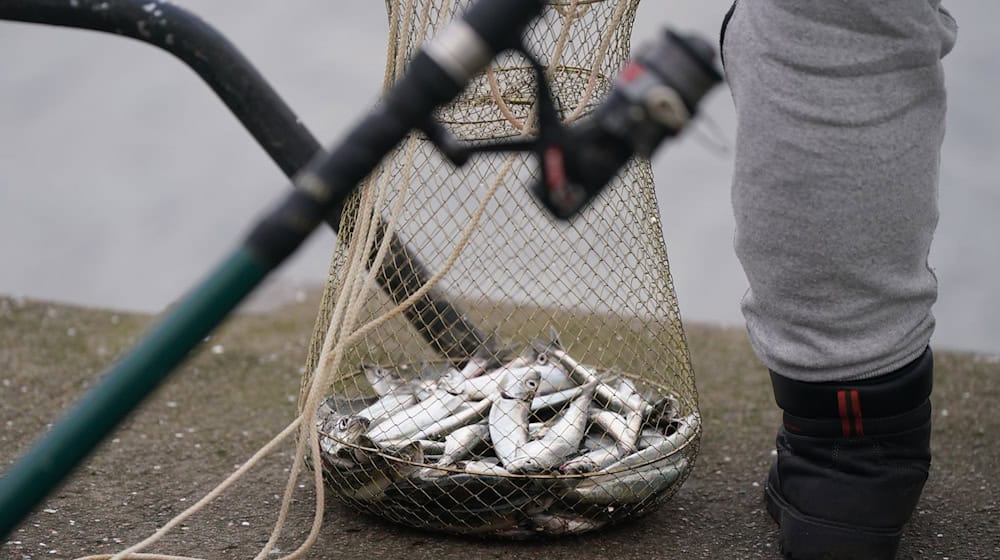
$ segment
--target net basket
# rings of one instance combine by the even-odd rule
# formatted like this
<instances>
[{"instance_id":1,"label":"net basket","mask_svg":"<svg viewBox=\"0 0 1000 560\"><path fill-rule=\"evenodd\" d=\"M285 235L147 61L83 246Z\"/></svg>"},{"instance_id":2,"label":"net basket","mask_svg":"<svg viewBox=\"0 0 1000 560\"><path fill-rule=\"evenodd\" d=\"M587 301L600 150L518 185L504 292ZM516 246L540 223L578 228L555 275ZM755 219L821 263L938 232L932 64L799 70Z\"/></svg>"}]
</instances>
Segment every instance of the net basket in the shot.
<instances>
[{"instance_id":1,"label":"net basket","mask_svg":"<svg viewBox=\"0 0 1000 560\"><path fill-rule=\"evenodd\" d=\"M331 324L342 320L335 310L347 292L359 293L357 324L367 326L345 346L318 414L323 473L330 493L357 508L411 526L457 533L512 537L581 533L650 512L678 489L694 465L700 434L697 395L667 260L649 161L633 160L595 203L570 223L555 222L525 188L536 178L537 163L525 155L481 155L457 170L424 138L414 134L389 158L345 208L306 366L302 390L323 367ZM567 123L586 116L603 96L626 59L637 0L553 0L526 33L525 44L546 66L558 107ZM436 118L465 141L507 138L532 132L535 79L522 56L504 54ZM386 84L391 83L422 42L468 6L467 0L388 0L390 35ZM345 272L361 253L379 285L358 292ZM374 241L361 248L352 245L364 231L374 231ZM433 287L423 295L416 291L433 273ZM406 311L384 318L402 302Z\"/></svg>"}]
</instances>

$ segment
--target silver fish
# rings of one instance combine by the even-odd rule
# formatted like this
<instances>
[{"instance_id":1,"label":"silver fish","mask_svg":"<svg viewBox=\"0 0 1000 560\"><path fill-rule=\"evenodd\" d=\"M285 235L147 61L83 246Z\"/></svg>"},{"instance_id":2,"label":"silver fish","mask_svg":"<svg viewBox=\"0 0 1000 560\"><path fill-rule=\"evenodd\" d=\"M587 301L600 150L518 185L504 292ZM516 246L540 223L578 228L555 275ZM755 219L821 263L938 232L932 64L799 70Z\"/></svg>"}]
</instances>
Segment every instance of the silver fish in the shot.
<instances>
[{"instance_id":1,"label":"silver fish","mask_svg":"<svg viewBox=\"0 0 1000 560\"><path fill-rule=\"evenodd\" d=\"M465 379L469 379L484 374L493 361L492 358L481 356L472 356L461 370L459 370L459 374Z\"/></svg>"},{"instance_id":2,"label":"silver fish","mask_svg":"<svg viewBox=\"0 0 1000 560\"><path fill-rule=\"evenodd\" d=\"M393 414L417 403L416 395L411 392L407 392L400 390L395 392L385 395L368 407L356 413L358 415L368 418L372 421L372 425L376 425Z\"/></svg>"},{"instance_id":3,"label":"silver fish","mask_svg":"<svg viewBox=\"0 0 1000 560\"><path fill-rule=\"evenodd\" d=\"M376 365L363 365L362 370L367 380L376 394L380 397L382 397L392 393L405 384L404 380L389 369Z\"/></svg>"},{"instance_id":4,"label":"silver fish","mask_svg":"<svg viewBox=\"0 0 1000 560\"><path fill-rule=\"evenodd\" d=\"M540 383L536 395L543 395L575 387L576 383L570 378L563 369L554 365L548 364L546 365L532 365L510 368L504 367L474 378L458 380L456 376L452 376L445 381L445 387L452 392L465 394L469 399L481 399L490 397L500 392L502 382L508 374L517 376L522 374L525 369L536 369L540 375Z\"/></svg>"},{"instance_id":5,"label":"silver fish","mask_svg":"<svg viewBox=\"0 0 1000 560\"><path fill-rule=\"evenodd\" d=\"M618 441L600 429L590 429L584 439L582 446L584 450L609 449L616 448L618 445Z\"/></svg>"},{"instance_id":6,"label":"silver fish","mask_svg":"<svg viewBox=\"0 0 1000 560\"><path fill-rule=\"evenodd\" d=\"M371 428L368 434L375 441L393 440L407 438L436 423L449 417L461 408L467 402L464 397L439 390L430 397L416 404L398 411Z\"/></svg>"},{"instance_id":7,"label":"silver fish","mask_svg":"<svg viewBox=\"0 0 1000 560\"><path fill-rule=\"evenodd\" d=\"M571 459L559 467L559 471L568 474L579 474L596 471L619 460L623 457L624 453L620 446L616 446L609 448L594 449Z\"/></svg>"},{"instance_id":8,"label":"silver fish","mask_svg":"<svg viewBox=\"0 0 1000 560\"><path fill-rule=\"evenodd\" d=\"M625 414L626 429L619 444L622 448L623 454L629 454L635 452L638 438L644 422L643 406L645 401L639 392L634 392L628 398L629 411Z\"/></svg>"},{"instance_id":9,"label":"silver fish","mask_svg":"<svg viewBox=\"0 0 1000 560\"><path fill-rule=\"evenodd\" d=\"M565 458L577 452L586 431L589 410L593 399L597 382L592 382L582 387L582 392L569 406L556 423L552 425L541 439L529 441L522 445L514 460L503 464L510 472L515 473L548 471L556 468L565 462Z\"/></svg>"},{"instance_id":10,"label":"silver fish","mask_svg":"<svg viewBox=\"0 0 1000 560\"><path fill-rule=\"evenodd\" d=\"M595 408L590 411L590 421L615 440L616 445L627 447L627 443L630 429L628 419L620 414L607 410Z\"/></svg>"},{"instance_id":11,"label":"silver fish","mask_svg":"<svg viewBox=\"0 0 1000 560\"><path fill-rule=\"evenodd\" d=\"M640 411L640 403L644 402L640 394L634 393L629 396L629 409L625 416L606 410L592 409L590 418L591 422L606 433L614 438L622 456L636 452L638 440L644 421L644 416Z\"/></svg>"},{"instance_id":12,"label":"silver fish","mask_svg":"<svg viewBox=\"0 0 1000 560\"><path fill-rule=\"evenodd\" d=\"M409 444L415 442L419 444L424 455L440 455L444 452L445 446L445 442L425 439L403 439L399 440L395 440L383 441L378 444L381 448L394 449L402 448Z\"/></svg>"},{"instance_id":13,"label":"silver fish","mask_svg":"<svg viewBox=\"0 0 1000 560\"><path fill-rule=\"evenodd\" d=\"M659 429L664 429L672 422L678 419L680 415L680 403L678 398L674 394L669 394L662 397L652 404L646 414L646 424L650 426L654 426Z\"/></svg>"},{"instance_id":14,"label":"silver fish","mask_svg":"<svg viewBox=\"0 0 1000 560\"><path fill-rule=\"evenodd\" d=\"M618 390L606 384L602 384L598 386L597 393L598 400L607 408L624 415L633 409L629 397L624 395ZM652 407L640 397L640 412L644 415L652 414Z\"/></svg>"},{"instance_id":15,"label":"silver fish","mask_svg":"<svg viewBox=\"0 0 1000 560\"><path fill-rule=\"evenodd\" d=\"M458 463L464 468L466 473L472 474L500 476L510 475L511 473L497 463L483 460L479 461L469 461Z\"/></svg>"},{"instance_id":16,"label":"silver fish","mask_svg":"<svg viewBox=\"0 0 1000 560\"><path fill-rule=\"evenodd\" d=\"M332 456L335 455L341 444L332 438L337 425L344 416L333 413L332 409L328 412L321 406L318 414L317 425L317 429L319 433L319 439L321 451Z\"/></svg>"},{"instance_id":17,"label":"silver fish","mask_svg":"<svg viewBox=\"0 0 1000 560\"><path fill-rule=\"evenodd\" d=\"M569 372L570 377L580 385L600 380L597 372L588 367L581 364L560 348L554 348L548 351L554 359ZM604 383L600 383L596 389L595 398L607 409L624 415L630 410L627 395L623 395L616 389Z\"/></svg>"},{"instance_id":18,"label":"silver fish","mask_svg":"<svg viewBox=\"0 0 1000 560\"><path fill-rule=\"evenodd\" d=\"M638 467L661 458L667 458L672 455L677 455L677 451L684 447L695 435L700 424L700 416L693 414L686 417L680 421L675 432L656 444L645 448L637 452L627 456L602 470L611 472L623 469Z\"/></svg>"},{"instance_id":19,"label":"silver fish","mask_svg":"<svg viewBox=\"0 0 1000 560\"><path fill-rule=\"evenodd\" d=\"M474 452L478 448L485 446L489 442L490 434L489 426L486 422L460 427L446 436L444 444L444 450L438 461L437 465L450 465Z\"/></svg>"},{"instance_id":20,"label":"silver fish","mask_svg":"<svg viewBox=\"0 0 1000 560\"><path fill-rule=\"evenodd\" d=\"M687 469L687 459L682 455L668 457L644 468L612 474L593 476L584 480L568 493L567 499L580 503L603 505L614 505L639 502L664 491L676 482Z\"/></svg>"},{"instance_id":21,"label":"silver fish","mask_svg":"<svg viewBox=\"0 0 1000 560\"><path fill-rule=\"evenodd\" d=\"M503 356L508 355L508 350L502 349L494 353L486 354L484 350L480 348L480 352L470 357L461 369L451 368L438 378L437 387L444 389L454 394L459 394L462 383L469 379L476 378L501 365ZM485 397L469 397L472 398L486 398ZM491 335L491 339L496 337Z\"/></svg>"},{"instance_id":22,"label":"silver fish","mask_svg":"<svg viewBox=\"0 0 1000 560\"><path fill-rule=\"evenodd\" d=\"M520 354L510 361L502 365L504 368L511 369L532 365L539 365L541 366L549 364L551 360L546 350L552 343L542 341L538 340L528 344Z\"/></svg>"},{"instance_id":23,"label":"silver fish","mask_svg":"<svg viewBox=\"0 0 1000 560\"><path fill-rule=\"evenodd\" d=\"M528 429L529 439L539 439L543 437L550 427L549 423L543 422L529 422Z\"/></svg>"},{"instance_id":24,"label":"silver fish","mask_svg":"<svg viewBox=\"0 0 1000 560\"><path fill-rule=\"evenodd\" d=\"M478 377L486 373L488 367L495 362L490 358L479 356L472 356L461 370L453 368L449 370L439 378L437 386L453 394L461 394L463 385L469 379ZM471 396L468 398L486 398L484 397L475 397Z\"/></svg>"},{"instance_id":25,"label":"silver fish","mask_svg":"<svg viewBox=\"0 0 1000 560\"><path fill-rule=\"evenodd\" d=\"M467 378L458 370L451 370L440 378L437 385L438 388L446 391L451 394L460 395L463 393L463 386Z\"/></svg>"},{"instance_id":26,"label":"silver fish","mask_svg":"<svg viewBox=\"0 0 1000 560\"><path fill-rule=\"evenodd\" d=\"M417 469L414 473L414 476L419 479L423 479L424 480L438 478L448 476L455 473L446 469L440 468L436 466L428 466Z\"/></svg>"},{"instance_id":27,"label":"silver fish","mask_svg":"<svg viewBox=\"0 0 1000 560\"><path fill-rule=\"evenodd\" d=\"M508 374L499 397L494 400L489 413L489 421L490 435L496 455L504 465L515 459L520 447L528 440L528 417L530 410L530 403L536 393L541 375L533 369L519 370L521 375L512 375Z\"/></svg>"},{"instance_id":28,"label":"silver fish","mask_svg":"<svg viewBox=\"0 0 1000 560\"><path fill-rule=\"evenodd\" d=\"M497 384L502 384L506 372L532 366L538 367L543 378L538 392L543 393L542 388L549 384L546 380L547 376L552 377L551 384L556 385L563 382L558 379L568 377L565 371L546 372L547 368L554 366L561 369L553 364L551 359L544 350L536 348L536 344L540 348L545 347L541 342L527 346L518 356L506 362L499 362L495 360L487 368L487 373L497 380ZM479 390L486 392L492 387L484 387L480 386ZM470 379L477 376L466 376L465 379ZM481 384L486 381L476 381ZM500 387L495 388L498 392Z\"/></svg>"},{"instance_id":29,"label":"silver fish","mask_svg":"<svg viewBox=\"0 0 1000 560\"><path fill-rule=\"evenodd\" d=\"M630 398L635 395L642 396L634 383L626 377L622 377L619 379L618 390L625 398Z\"/></svg>"},{"instance_id":30,"label":"silver fish","mask_svg":"<svg viewBox=\"0 0 1000 560\"><path fill-rule=\"evenodd\" d=\"M484 399L472 403L468 403L457 410L451 415L435 421L423 427L411 436L415 439L433 439L445 436L456 429L469 424L478 422L486 417L492 405L492 399Z\"/></svg>"},{"instance_id":31,"label":"silver fish","mask_svg":"<svg viewBox=\"0 0 1000 560\"><path fill-rule=\"evenodd\" d=\"M438 383L436 380L426 379L418 379L408 384L408 390L412 392L419 403L435 396L438 391Z\"/></svg>"},{"instance_id":32,"label":"silver fish","mask_svg":"<svg viewBox=\"0 0 1000 560\"><path fill-rule=\"evenodd\" d=\"M640 450L657 445L662 445L662 442L668 437L658 430L650 428L645 428L641 433L637 445L637 449Z\"/></svg>"},{"instance_id":33,"label":"silver fish","mask_svg":"<svg viewBox=\"0 0 1000 560\"><path fill-rule=\"evenodd\" d=\"M366 418L355 415L351 416L341 416L335 419L335 422L327 422L321 429L321 449L332 456L342 459L346 459L357 463L366 460L369 452L353 447L358 446L370 448L374 448L374 444L365 434L371 422Z\"/></svg>"},{"instance_id":34,"label":"silver fish","mask_svg":"<svg viewBox=\"0 0 1000 560\"><path fill-rule=\"evenodd\" d=\"M448 470L459 468L455 465L437 465L436 463L431 465L417 469L414 473L415 478L426 480L444 477L456 474L455 470Z\"/></svg>"},{"instance_id":35,"label":"silver fish","mask_svg":"<svg viewBox=\"0 0 1000 560\"><path fill-rule=\"evenodd\" d=\"M536 530L552 534L574 534L587 532L604 526L607 522L586 518L586 517L563 514L553 515L540 513L534 515L529 519Z\"/></svg>"},{"instance_id":36,"label":"silver fish","mask_svg":"<svg viewBox=\"0 0 1000 560\"><path fill-rule=\"evenodd\" d=\"M543 395L536 395L531 404L531 411L534 412L552 408L562 407L562 406L576 398L582 390L579 385L574 387Z\"/></svg>"},{"instance_id":37,"label":"silver fish","mask_svg":"<svg viewBox=\"0 0 1000 560\"><path fill-rule=\"evenodd\" d=\"M328 474L334 481L330 486L335 493L357 500L372 501L381 498L390 485L417 472L422 467L414 466L424 462L423 452L419 442L412 442L396 450L382 449L385 456L374 454L367 456L354 469L332 469ZM394 461L388 457L394 457L402 461Z\"/></svg>"}]
</instances>

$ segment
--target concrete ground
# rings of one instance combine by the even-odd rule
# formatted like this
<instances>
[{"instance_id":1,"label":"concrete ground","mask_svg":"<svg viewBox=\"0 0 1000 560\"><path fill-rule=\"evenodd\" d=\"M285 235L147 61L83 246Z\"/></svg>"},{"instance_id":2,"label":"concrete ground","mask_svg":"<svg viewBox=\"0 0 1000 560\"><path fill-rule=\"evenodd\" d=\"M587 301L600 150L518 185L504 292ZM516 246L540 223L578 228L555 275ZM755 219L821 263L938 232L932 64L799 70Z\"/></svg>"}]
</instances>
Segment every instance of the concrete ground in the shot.
<instances>
[{"instance_id":1,"label":"concrete ground","mask_svg":"<svg viewBox=\"0 0 1000 560\"><path fill-rule=\"evenodd\" d=\"M117 551L143 538L209 490L293 418L300 373L319 298L309 297L305 301L265 313L241 315L210 339L196 358L188 362L34 513L0 545L0 559L57 559ZM763 368L756 362L742 330L688 324L687 329L704 417L704 443L693 474L671 501L646 518L589 535L526 543L451 537L408 529L357 513L337 503L328 504L320 539L309 558L407 558L411 559L540 558L551 560L682 558L777 559L776 528L763 509L761 480L771 459L773 433L779 421ZM1000 361L999 357L937 352L932 473L915 517L908 527L899 559L1000 559L1000 412ZM143 316L0 297L0 470L10 464L92 384L103 368L133 340L151 320ZM150 551L223 559L252 557L268 537L290 462L290 445L285 445L230 491ZM313 494L305 478L279 546L284 552L293 549L310 530Z\"/></svg>"}]
</instances>

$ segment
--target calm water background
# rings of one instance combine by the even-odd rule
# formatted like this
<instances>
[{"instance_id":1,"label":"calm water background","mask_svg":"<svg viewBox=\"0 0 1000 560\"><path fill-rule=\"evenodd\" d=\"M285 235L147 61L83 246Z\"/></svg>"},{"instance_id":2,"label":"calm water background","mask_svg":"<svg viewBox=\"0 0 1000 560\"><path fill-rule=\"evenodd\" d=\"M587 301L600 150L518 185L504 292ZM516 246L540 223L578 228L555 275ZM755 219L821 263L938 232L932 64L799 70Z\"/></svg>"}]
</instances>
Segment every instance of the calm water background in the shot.
<instances>
[{"instance_id":1,"label":"calm water background","mask_svg":"<svg viewBox=\"0 0 1000 560\"><path fill-rule=\"evenodd\" d=\"M0 23L0 293L125 309L156 311L173 301L233 246L262 208L274 200L288 182L211 92L183 65L152 47L102 34L33 25ZM1000 4L959 0L949 5L962 27L958 46L946 61L950 105L941 179L941 219L931 260L941 283L936 346L1000 353L1000 296L996 292L1000 260L1000 184L1000 117L995 100L1000 84L1000 50L993 41ZM373 102L381 84L387 27L383 2L376 0L189 0L184 3L226 34L256 65L324 144L338 138ZM741 324L739 302L747 284L732 251L733 223L729 199L730 156L707 147L700 134L690 136L657 155L655 166L662 221L681 309L686 320ZM653 35L665 23L702 32L715 39L729 0L643 1L635 28L634 45ZM324 279L334 236L323 230L277 275L278 285L315 285ZM733 141L734 119L728 91L718 90L705 109L727 142Z\"/></svg>"}]
</instances>

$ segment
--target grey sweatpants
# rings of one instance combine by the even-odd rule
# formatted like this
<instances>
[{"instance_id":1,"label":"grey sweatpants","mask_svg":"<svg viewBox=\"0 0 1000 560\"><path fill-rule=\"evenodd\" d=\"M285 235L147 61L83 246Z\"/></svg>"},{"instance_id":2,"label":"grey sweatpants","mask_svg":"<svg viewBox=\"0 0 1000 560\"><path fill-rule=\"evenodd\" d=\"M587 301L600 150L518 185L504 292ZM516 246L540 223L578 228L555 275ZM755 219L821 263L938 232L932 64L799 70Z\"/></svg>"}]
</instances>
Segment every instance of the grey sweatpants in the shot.
<instances>
[{"instance_id":1,"label":"grey sweatpants","mask_svg":"<svg viewBox=\"0 0 1000 560\"><path fill-rule=\"evenodd\" d=\"M918 357L928 344L935 324L930 309L936 298L937 281L926 260L938 218L937 194L940 148L944 132L945 95L941 58L953 47L957 30L954 20L933 0L739 0L724 32L723 51L726 74L737 109L737 142L732 197L736 220L735 247L750 284L742 306L753 347L766 366L783 376L808 381L859 379L889 372Z\"/></svg>"}]
</instances>

